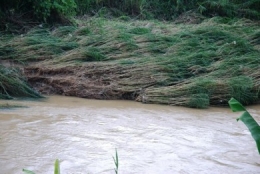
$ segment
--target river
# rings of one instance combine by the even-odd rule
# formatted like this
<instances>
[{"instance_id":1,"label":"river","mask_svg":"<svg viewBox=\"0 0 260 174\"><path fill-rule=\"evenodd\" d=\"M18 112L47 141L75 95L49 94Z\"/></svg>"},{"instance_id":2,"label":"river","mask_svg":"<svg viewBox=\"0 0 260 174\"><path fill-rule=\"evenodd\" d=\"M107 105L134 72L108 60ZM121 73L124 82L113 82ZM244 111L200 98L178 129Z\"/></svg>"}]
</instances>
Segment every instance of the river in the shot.
<instances>
[{"instance_id":1,"label":"river","mask_svg":"<svg viewBox=\"0 0 260 174\"><path fill-rule=\"evenodd\" d=\"M119 174L179 174L194 173L217 174L221 173L230 174L247 174L260 173L260 160L255 143L249 132L243 123L235 120L241 113L233 113L227 108L211 108L202 110L179 107L143 104L129 101L102 101L60 96L52 96L42 101L8 101L8 103L28 106L28 108L5 109L0 111L0 174L21 174L23 168L32 170L38 174L53 173L53 164L56 158L60 159L61 174L94 174L103 173L114 174L114 165L112 156L115 156L115 148L117 148L119 159ZM260 122L260 105L248 107L251 114Z\"/></svg>"}]
</instances>

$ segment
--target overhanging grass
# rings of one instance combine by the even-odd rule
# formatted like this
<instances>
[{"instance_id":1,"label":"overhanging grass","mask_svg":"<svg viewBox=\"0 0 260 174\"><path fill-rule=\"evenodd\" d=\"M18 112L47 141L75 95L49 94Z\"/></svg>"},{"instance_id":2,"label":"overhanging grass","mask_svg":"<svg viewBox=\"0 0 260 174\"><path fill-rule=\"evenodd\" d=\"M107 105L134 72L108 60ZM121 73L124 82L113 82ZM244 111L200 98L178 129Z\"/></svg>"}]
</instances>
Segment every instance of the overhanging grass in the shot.
<instances>
[{"instance_id":1,"label":"overhanging grass","mask_svg":"<svg viewBox=\"0 0 260 174\"><path fill-rule=\"evenodd\" d=\"M17 69L13 68L7 68L1 65L0 66L0 99L11 99L14 97L24 97L37 98L41 98L42 96L27 85L26 81L22 78L20 73Z\"/></svg>"}]
</instances>

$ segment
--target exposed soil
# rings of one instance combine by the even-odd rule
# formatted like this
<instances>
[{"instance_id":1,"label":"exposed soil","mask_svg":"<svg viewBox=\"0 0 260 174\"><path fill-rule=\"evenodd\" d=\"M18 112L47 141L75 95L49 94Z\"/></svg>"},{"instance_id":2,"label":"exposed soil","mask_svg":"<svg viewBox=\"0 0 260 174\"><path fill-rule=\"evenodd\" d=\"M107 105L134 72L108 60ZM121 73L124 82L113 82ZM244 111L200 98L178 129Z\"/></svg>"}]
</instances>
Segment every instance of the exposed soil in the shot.
<instances>
[{"instance_id":1,"label":"exposed soil","mask_svg":"<svg viewBox=\"0 0 260 174\"><path fill-rule=\"evenodd\" d=\"M151 86L156 83L156 79L149 77L143 76L145 69L139 69L140 74L137 82L134 74L129 71L129 67L125 67L118 65L113 64L97 63L89 63L81 66L68 66L55 68L51 67L41 67L37 65L33 66L24 67L24 72L30 84L38 91L43 94L56 94L68 96L74 96L86 98L99 99L119 99L136 100L140 101L140 96L144 91L145 88ZM132 69L135 69L135 75L138 68L133 66ZM128 80L132 78L135 78L133 82ZM129 83L133 83L130 86Z\"/></svg>"}]
</instances>

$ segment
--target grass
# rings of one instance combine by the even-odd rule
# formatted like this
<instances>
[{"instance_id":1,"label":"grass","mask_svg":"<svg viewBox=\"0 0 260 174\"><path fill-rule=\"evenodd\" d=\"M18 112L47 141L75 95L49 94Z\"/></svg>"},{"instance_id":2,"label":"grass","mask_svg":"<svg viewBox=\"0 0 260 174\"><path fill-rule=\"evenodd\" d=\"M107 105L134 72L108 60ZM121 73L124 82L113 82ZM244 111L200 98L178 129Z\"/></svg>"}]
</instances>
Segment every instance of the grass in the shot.
<instances>
[{"instance_id":1,"label":"grass","mask_svg":"<svg viewBox=\"0 0 260 174\"><path fill-rule=\"evenodd\" d=\"M60 174L60 163L58 159L56 159L54 165L54 174ZM34 174L36 173L30 170L24 169L23 170L22 169L23 173L28 174Z\"/></svg>"},{"instance_id":2,"label":"grass","mask_svg":"<svg viewBox=\"0 0 260 174\"><path fill-rule=\"evenodd\" d=\"M115 157L113 157L114 162L115 166L115 169L114 170L116 174L118 174L119 165L119 161L118 157L117 148L115 151Z\"/></svg>"},{"instance_id":3,"label":"grass","mask_svg":"<svg viewBox=\"0 0 260 174\"><path fill-rule=\"evenodd\" d=\"M115 166L115 170L114 168L115 174L118 174L119 162L117 150L116 148L115 153L115 157L113 157L113 159ZM54 165L54 174L58 174L62 173L60 171L60 163L58 159L56 159ZM32 171L27 169L23 169L23 171L22 169L23 173L28 174L34 174L36 173Z\"/></svg>"},{"instance_id":4,"label":"grass","mask_svg":"<svg viewBox=\"0 0 260 174\"><path fill-rule=\"evenodd\" d=\"M67 95L74 95L83 97L115 99L134 99L147 103L158 103L199 108L206 108L210 105L227 105L230 97L235 97L243 104L251 104L259 101L259 64L260 60L259 23L246 19L235 19L216 17L207 19L197 24L177 24L152 20L143 21L135 20L107 19L94 17L86 20L77 20L78 27L59 27L51 31L46 28L36 28L21 37L20 35L0 44L0 53L4 59L31 65L41 77L42 81L46 81L56 89ZM76 79L81 79L75 82L64 75L68 72ZM84 88L96 89L90 95ZM67 90L66 85L74 86L71 90ZM57 80L49 81L50 77Z\"/></svg>"},{"instance_id":5,"label":"grass","mask_svg":"<svg viewBox=\"0 0 260 174\"><path fill-rule=\"evenodd\" d=\"M40 98L42 97L39 93L34 90L27 84L25 79L21 77L21 73L18 69L14 68L7 68L1 65L0 66L0 99L11 99L15 97L23 97Z\"/></svg>"},{"instance_id":6,"label":"grass","mask_svg":"<svg viewBox=\"0 0 260 174\"><path fill-rule=\"evenodd\" d=\"M11 105L7 103L5 104L0 104L0 109L8 109L19 108L23 108L27 106L17 105Z\"/></svg>"}]
</instances>

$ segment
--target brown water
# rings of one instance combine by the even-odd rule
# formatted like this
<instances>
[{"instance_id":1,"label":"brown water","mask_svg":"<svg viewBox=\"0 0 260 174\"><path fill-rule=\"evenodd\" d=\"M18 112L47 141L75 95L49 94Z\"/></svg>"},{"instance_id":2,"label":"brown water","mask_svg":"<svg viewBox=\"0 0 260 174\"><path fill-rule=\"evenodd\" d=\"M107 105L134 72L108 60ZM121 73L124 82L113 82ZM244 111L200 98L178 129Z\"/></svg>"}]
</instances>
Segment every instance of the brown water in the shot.
<instances>
[{"instance_id":1,"label":"brown water","mask_svg":"<svg viewBox=\"0 0 260 174\"><path fill-rule=\"evenodd\" d=\"M39 174L45 174L53 173L53 163L56 158L61 160L61 174L114 173L113 156L117 147L119 156L119 174L129 174L133 173L146 174L203 173L208 174L221 173L230 174L239 173L247 174L260 173L260 157L255 146L255 143L243 123L235 120L240 114L233 113L227 108L211 108L206 110L186 109L188 108L153 105L146 105L134 102L120 101L104 101L90 100L68 97L53 96L42 102L29 101L11 102L29 106L29 108L20 108L9 110L0 110L0 174L21 174L23 168L32 170ZM248 109L256 119L260 121L260 106L255 106Z\"/></svg>"}]
</instances>

